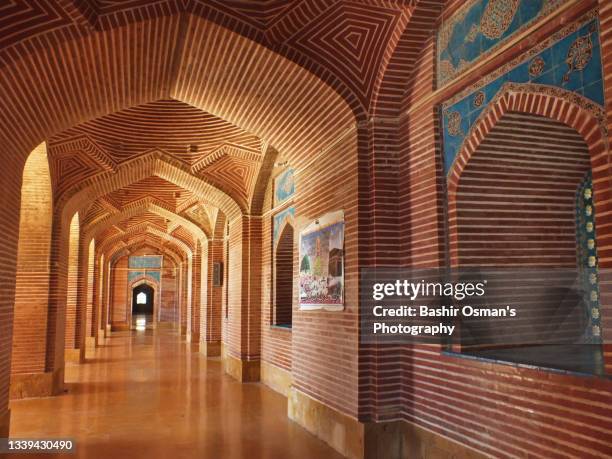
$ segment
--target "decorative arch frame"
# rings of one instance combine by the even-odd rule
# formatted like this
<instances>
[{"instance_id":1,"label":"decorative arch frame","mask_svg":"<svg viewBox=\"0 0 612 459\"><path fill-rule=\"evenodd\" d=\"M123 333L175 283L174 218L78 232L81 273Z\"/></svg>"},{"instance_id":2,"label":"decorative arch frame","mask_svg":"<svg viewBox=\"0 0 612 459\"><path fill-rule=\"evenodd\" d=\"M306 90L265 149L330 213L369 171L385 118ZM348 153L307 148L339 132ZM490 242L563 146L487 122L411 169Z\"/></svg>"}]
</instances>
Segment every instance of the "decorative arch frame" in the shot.
<instances>
[{"instance_id":1,"label":"decorative arch frame","mask_svg":"<svg viewBox=\"0 0 612 459\"><path fill-rule=\"evenodd\" d=\"M293 216L289 214L283 219L283 221L278 231L279 236L278 240L274 241L273 248L273 250L275 253L280 239L280 235L282 235L284 231L287 226L291 226L294 232L294 236L295 236L296 228L295 220L294 216ZM295 239L293 240L294 244L295 244Z\"/></svg>"},{"instance_id":2,"label":"decorative arch frame","mask_svg":"<svg viewBox=\"0 0 612 459\"><path fill-rule=\"evenodd\" d=\"M449 252L457 254L459 249L458 226L451 223L457 221L457 195L462 174L474 153L501 118L508 112L517 112L542 116L562 123L576 130L586 143L589 154L593 181L594 203L599 215L609 213L612 208L612 168L608 136L607 117L603 107L576 93L552 86L526 83L506 83L478 118L468 132L450 169L447 177L448 221ZM602 329L602 336L612 335L612 292L601 291ZM599 254L612 250L612 229L597 232L596 238ZM607 273L612 265L612 258L603 256L598 261L601 270L599 278L601 284L612 281L612 275ZM451 267L458 266L458 256L451 256L449 262ZM605 356L605 367L612 367L612 358Z\"/></svg>"},{"instance_id":3,"label":"decorative arch frame","mask_svg":"<svg viewBox=\"0 0 612 459\"><path fill-rule=\"evenodd\" d=\"M272 278L269 311L270 325L276 325L277 294L277 283L278 279L277 268L277 252L279 243L284 232L288 226L292 228L293 232L292 249L292 257L295 257L295 236L297 231L294 216L288 213L283 220L278 232L279 237L275 240L273 240L272 253ZM292 289L291 295L292 299L291 309L293 307L294 283L295 279L292 271ZM292 270L294 267L292 264Z\"/></svg>"},{"instance_id":4,"label":"decorative arch frame","mask_svg":"<svg viewBox=\"0 0 612 459\"><path fill-rule=\"evenodd\" d=\"M589 152L593 177L593 183L596 209L605 211L612 208L612 167L608 142L607 118L603 107L578 94L559 88L545 85L514 83L506 83L478 118L468 132L450 169L447 177L448 203L448 222L457 221L457 195L462 174L474 153L501 118L508 112L518 112L542 116L561 122L574 129L583 137ZM450 253L457 253L459 243L456 224L449 226L449 245ZM601 265L606 268L612 266L612 258ZM450 265L455 266L458 260L451 256ZM596 236L600 244L601 233ZM612 249L612 241L606 245Z\"/></svg>"},{"instance_id":5,"label":"decorative arch frame","mask_svg":"<svg viewBox=\"0 0 612 459\"><path fill-rule=\"evenodd\" d=\"M130 204L119 212L109 215L98 221L85 227L85 239L95 238L98 234L109 226L114 225L126 219L139 215L144 212L151 212L186 228L195 238L202 239L209 239L211 234L191 220L164 207L164 203L159 200L150 198L146 198Z\"/></svg>"}]
</instances>

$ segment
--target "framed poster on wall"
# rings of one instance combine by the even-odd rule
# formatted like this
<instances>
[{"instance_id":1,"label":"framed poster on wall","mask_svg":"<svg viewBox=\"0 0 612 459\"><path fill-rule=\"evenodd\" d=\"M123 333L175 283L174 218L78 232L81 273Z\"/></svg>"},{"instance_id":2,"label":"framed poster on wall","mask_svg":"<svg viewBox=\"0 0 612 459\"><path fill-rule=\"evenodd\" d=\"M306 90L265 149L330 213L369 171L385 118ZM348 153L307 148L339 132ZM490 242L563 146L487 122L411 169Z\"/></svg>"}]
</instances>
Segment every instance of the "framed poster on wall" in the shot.
<instances>
[{"instance_id":1,"label":"framed poster on wall","mask_svg":"<svg viewBox=\"0 0 612 459\"><path fill-rule=\"evenodd\" d=\"M324 309L329 310L342 310L344 306L344 211L336 211L325 215L311 223L300 232L299 255L299 305L302 310Z\"/></svg>"}]
</instances>

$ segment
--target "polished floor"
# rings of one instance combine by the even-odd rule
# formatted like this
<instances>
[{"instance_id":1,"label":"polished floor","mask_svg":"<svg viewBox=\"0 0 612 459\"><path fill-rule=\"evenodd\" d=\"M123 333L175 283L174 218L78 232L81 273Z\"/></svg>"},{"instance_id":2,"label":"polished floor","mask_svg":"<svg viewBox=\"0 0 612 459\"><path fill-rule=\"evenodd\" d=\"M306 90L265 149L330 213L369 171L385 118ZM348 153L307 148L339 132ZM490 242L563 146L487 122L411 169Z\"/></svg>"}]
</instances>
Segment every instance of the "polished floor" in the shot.
<instances>
[{"instance_id":1,"label":"polished floor","mask_svg":"<svg viewBox=\"0 0 612 459\"><path fill-rule=\"evenodd\" d=\"M172 330L145 330L114 335L105 346L96 349L96 359L85 364L68 367L66 371L67 393L56 397L15 401L11 403L12 416L11 437L73 438L77 446L76 454L67 457L94 458L247 458L251 459L264 458L341 458L330 447L287 418L287 400L262 384L241 384L223 373L220 361L208 359L193 351ZM30 455L11 455L8 457L34 457Z\"/></svg>"}]
</instances>

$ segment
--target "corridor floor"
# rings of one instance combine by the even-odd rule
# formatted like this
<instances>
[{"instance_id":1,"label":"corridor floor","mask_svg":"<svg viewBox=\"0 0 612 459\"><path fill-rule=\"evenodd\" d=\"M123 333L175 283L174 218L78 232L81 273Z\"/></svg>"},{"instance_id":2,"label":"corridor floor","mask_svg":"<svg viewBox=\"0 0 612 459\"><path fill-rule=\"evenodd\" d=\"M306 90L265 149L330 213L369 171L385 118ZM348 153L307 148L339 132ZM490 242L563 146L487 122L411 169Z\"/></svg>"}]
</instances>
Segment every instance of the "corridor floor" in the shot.
<instances>
[{"instance_id":1,"label":"corridor floor","mask_svg":"<svg viewBox=\"0 0 612 459\"><path fill-rule=\"evenodd\" d=\"M106 346L96 349L96 359L85 364L66 367L67 394L56 397L12 401L11 438L72 438L77 444L76 457L89 458L243 458L341 458L331 448L287 418L286 399L262 384L241 384L223 373L220 361L207 359L199 353L190 351L188 346L171 330L146 331L112 335ZM8 457L34 457L30 455L11 455Z\"/></svg>"}]
</instances>

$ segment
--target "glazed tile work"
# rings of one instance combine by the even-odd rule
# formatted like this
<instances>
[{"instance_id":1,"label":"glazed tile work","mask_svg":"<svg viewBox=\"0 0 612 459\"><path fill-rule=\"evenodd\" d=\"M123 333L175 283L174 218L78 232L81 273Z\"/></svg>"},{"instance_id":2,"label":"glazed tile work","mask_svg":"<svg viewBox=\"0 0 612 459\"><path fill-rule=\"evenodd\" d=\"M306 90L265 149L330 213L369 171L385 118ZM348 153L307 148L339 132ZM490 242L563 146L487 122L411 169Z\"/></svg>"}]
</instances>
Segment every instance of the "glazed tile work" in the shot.
<instances>
[{"instance_id":1,"label":"glazed tile work","mask_svg":"<svg viewBox=\"0 0 612 459\"><path fill-rule=\"evenodd\" d=\"M161 268L162 257L160 256L129 256L129 268Z\"/></svg>"},{"instance_id":2,"label":"glazed tile work","mask_svg":"<svg viewBox=\"0 0 612 459\"><path fill-rule=\"evenodd\" d=\"M438 85L442 86L451 81L468 69L478 60L506 42L510 38L536 21L547 15L567 0L475 0L467 2L447 20L442 23L437 35L437 53Z\"/></svg>"},{"instance_id":3,"label":"glazed tile work","mask_svg":"<svg viewBox=\"0 0 612 459\"><path fill-rule=\"evenodd\" d=\"M137 278L145 275L150 277L159 283L161 279L160 269L162 265L162 256L129 256L128 266L130 270L128 273L128 282L130 282Z\"/></svg>"},{"instance_id":4,"label":"glazed tile work","mask_svg":"<svg viewBox=\"0 0 612 459\"><path fill-rule=\"evenodd\" d=\"M144 270L140 271L129 271L128 274L128 282L134 281L133 280L143 276L146 276L151 278L157 282L161 282L161 275L159 270Z\"/></svg>"},{"instance_id":5,"label":"glazed tile work","mask_svg":"<svg viewBox=\"0 0 612 459\"><path fill-rule=\"evenodd\" d=\"M293 196L295 192L294 175L294 168L288 168L276 177L274 181L274 204L277 205L288 200Z\"/></svg>"},{"instance_id":6,"label":"glazed tile work","mask_svg":"<svg viewBox=\"0 0 612 459\"><path fill-rule=\"evenodd\" d=\"M591 343L601 343L600 304L599 298L597 249L596 238L595 214L592 177L590 171L578 188L576 195L576 228L578 265L581 271L584 294L584 302L587 306L587 313L591 323L590 336L586 337Z\"/></svg>"},{"instance_id":7,"label":"glazed tile work","mask_svg":"<svg viewBox=\"0 0 612 459\"><path fill-rule=\"evenodd\" d=\"M602 78L602 65L598 22L596 12L590 12L580 20L564 28L516 59L511 61L454 96L441 105L441 116L443 127L444 172L449 173L451 166L471 128L490 102L506 83L515 83L532 85L538 90L544 91L547 87L558 88L580 96L601 108L604 103L604 88Z\"/></svg>"},{"instance_id":8,"label":"glazed tile work","mask_svg":"<svg viewBox=\"0 0 612 459\"><path fill-rule=\"evenodd\" d=\"M286 220L287 221L292 224L295 217L295 207L291 206L274 215L273 220L274 218L274 232L273 236L274 242L275 246L277 241L284 224Z\"/></svg>"}]
</instances>

